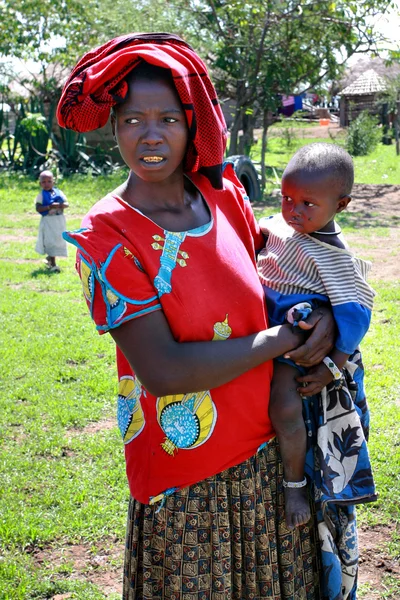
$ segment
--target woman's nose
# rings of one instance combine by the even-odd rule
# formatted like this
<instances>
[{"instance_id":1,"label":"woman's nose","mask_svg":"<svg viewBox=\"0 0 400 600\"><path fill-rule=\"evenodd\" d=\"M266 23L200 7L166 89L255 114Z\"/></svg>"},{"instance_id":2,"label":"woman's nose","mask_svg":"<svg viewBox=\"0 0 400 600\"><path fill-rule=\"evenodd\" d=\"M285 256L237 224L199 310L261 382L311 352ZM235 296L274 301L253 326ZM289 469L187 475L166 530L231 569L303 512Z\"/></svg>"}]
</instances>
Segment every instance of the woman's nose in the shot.
<instances>
[{"instance_id":1,"label":"woman's nose","mask_svg":"<svg viewBox=\"0 0 400 600\"><path fill-rule=\"evenodd\" d=\"M163 137L161 132L156 124L149 124L144 133L142 139L142 143L149 145L160 145L163 141Z\"/></svg>"}]
</instances>

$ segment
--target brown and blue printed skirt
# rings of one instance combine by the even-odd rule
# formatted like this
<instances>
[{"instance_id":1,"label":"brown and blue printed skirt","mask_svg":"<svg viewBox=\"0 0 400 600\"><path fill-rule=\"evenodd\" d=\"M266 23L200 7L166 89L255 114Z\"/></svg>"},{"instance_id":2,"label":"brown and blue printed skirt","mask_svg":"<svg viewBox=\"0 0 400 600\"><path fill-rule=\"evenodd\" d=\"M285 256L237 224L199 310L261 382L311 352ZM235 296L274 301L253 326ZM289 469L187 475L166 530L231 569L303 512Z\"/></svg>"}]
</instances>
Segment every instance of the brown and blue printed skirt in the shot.
<instances>
[{"instance_id":1,"label":"brown and blue printed skirt","mask_svg":"<svg viewBox=\"0 0 400 600\"><path fill-rule=\"evenodd\" d=\"M125 558L123 600L262 600L267 598L277 600L323 600L320 584L320 549L314 520L290 533L285 524L283 490L283 469L276 440L272 440L257 454L239 465L184 489L177 491L166 499L164 506L157 512L157 506L148 506L131 499L129 509Z\"/></svg>"}]
</instances>

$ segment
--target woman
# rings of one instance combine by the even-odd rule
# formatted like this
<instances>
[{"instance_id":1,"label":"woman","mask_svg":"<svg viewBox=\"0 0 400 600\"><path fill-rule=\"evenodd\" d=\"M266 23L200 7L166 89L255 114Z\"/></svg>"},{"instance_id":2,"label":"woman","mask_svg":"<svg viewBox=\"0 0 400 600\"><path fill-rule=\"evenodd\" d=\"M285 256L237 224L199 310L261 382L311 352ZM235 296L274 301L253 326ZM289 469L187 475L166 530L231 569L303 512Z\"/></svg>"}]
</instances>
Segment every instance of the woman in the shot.
<instances>
[{"instance_id":1,"label":"woman","mask_svg":"<svg viewBox=\"0 0 400 600\"><path fill-rule=\"evenodd\" d=\"M303 332L295 333L286 325L267 330L263 294L255 268L255 254L264 242L247 198L230 165L223 171L222 163L225 146L225 123L204 64L188 45L175 36L164 34L132 34L111 41L81 58L66 84L58 109L59 124L83 132L104 125L112 108L112 127L123 158L130 169L128 180L89 210L80 230L66 236L78 248L77 263L89 309L100 333L109 331L116 342L119 383L118 422L125 445L126 466L131 495L128 520L123 599L262 599L322 598L320 575L320 554L313 520L292 532L285 527L281 461L268 414L269 389L272 372L271 359L285 352L304 366L315 364L328 354L333 342L333 320L328 310L315 311L309 321L315 328L306 344Z\"/></svg>"}]
</instances>

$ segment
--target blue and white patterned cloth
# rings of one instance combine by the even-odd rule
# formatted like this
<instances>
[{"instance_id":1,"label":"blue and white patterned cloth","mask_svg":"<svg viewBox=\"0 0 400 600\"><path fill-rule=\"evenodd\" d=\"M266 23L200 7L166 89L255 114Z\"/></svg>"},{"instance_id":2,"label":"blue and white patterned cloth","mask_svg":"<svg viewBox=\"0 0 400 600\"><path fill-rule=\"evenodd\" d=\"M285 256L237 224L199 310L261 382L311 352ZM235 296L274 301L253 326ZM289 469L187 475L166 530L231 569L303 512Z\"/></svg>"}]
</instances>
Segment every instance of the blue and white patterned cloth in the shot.
<instances>
[{"instance_id":1,"label":"blue and white patterned cloth","mask_svg":"<svg viewBox=\"0 0 400 600\"><path fill-rule=\"evenodd\" d=\"M355 510L354 504L370 502L377 499L367 447L369 424L369 412L365 396L363 382L364 371L359 350L349 358L344 370L344 383L341 389L335 389L333 385L324 388L319 395L304 399L303 408L308 436L308 447L306 459L306 473L310 481L316 508L319 536L321 544L323 571L324 598L331 600L356 600L358 562L358 547Z\"/></svg>"}]
</instances>

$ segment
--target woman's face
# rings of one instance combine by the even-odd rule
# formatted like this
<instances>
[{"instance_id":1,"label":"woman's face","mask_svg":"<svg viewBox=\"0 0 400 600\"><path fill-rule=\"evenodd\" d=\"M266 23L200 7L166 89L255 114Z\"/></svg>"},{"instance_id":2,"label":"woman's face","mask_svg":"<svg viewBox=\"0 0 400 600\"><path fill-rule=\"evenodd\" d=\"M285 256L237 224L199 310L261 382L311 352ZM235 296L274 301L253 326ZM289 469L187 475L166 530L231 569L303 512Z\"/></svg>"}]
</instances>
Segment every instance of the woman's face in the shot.
<instances>
[{"instance_id":1,"label":"woman's face","mask_svg":"<svg viewBox=\"0 0 400 600\"><path fill-rule=\"evenodd\" d=\"M161 182L169 178L177 172L182 173L182 163L185 155L188 139L188 129L183 108L173 84L166 79L158 78L152 80L139 76L130 80L128 93L123 104L118 106L112 119L113 131L117 141L121 155L127 165L135 175L147 182Z\"/></svg>"}]
</instances>

